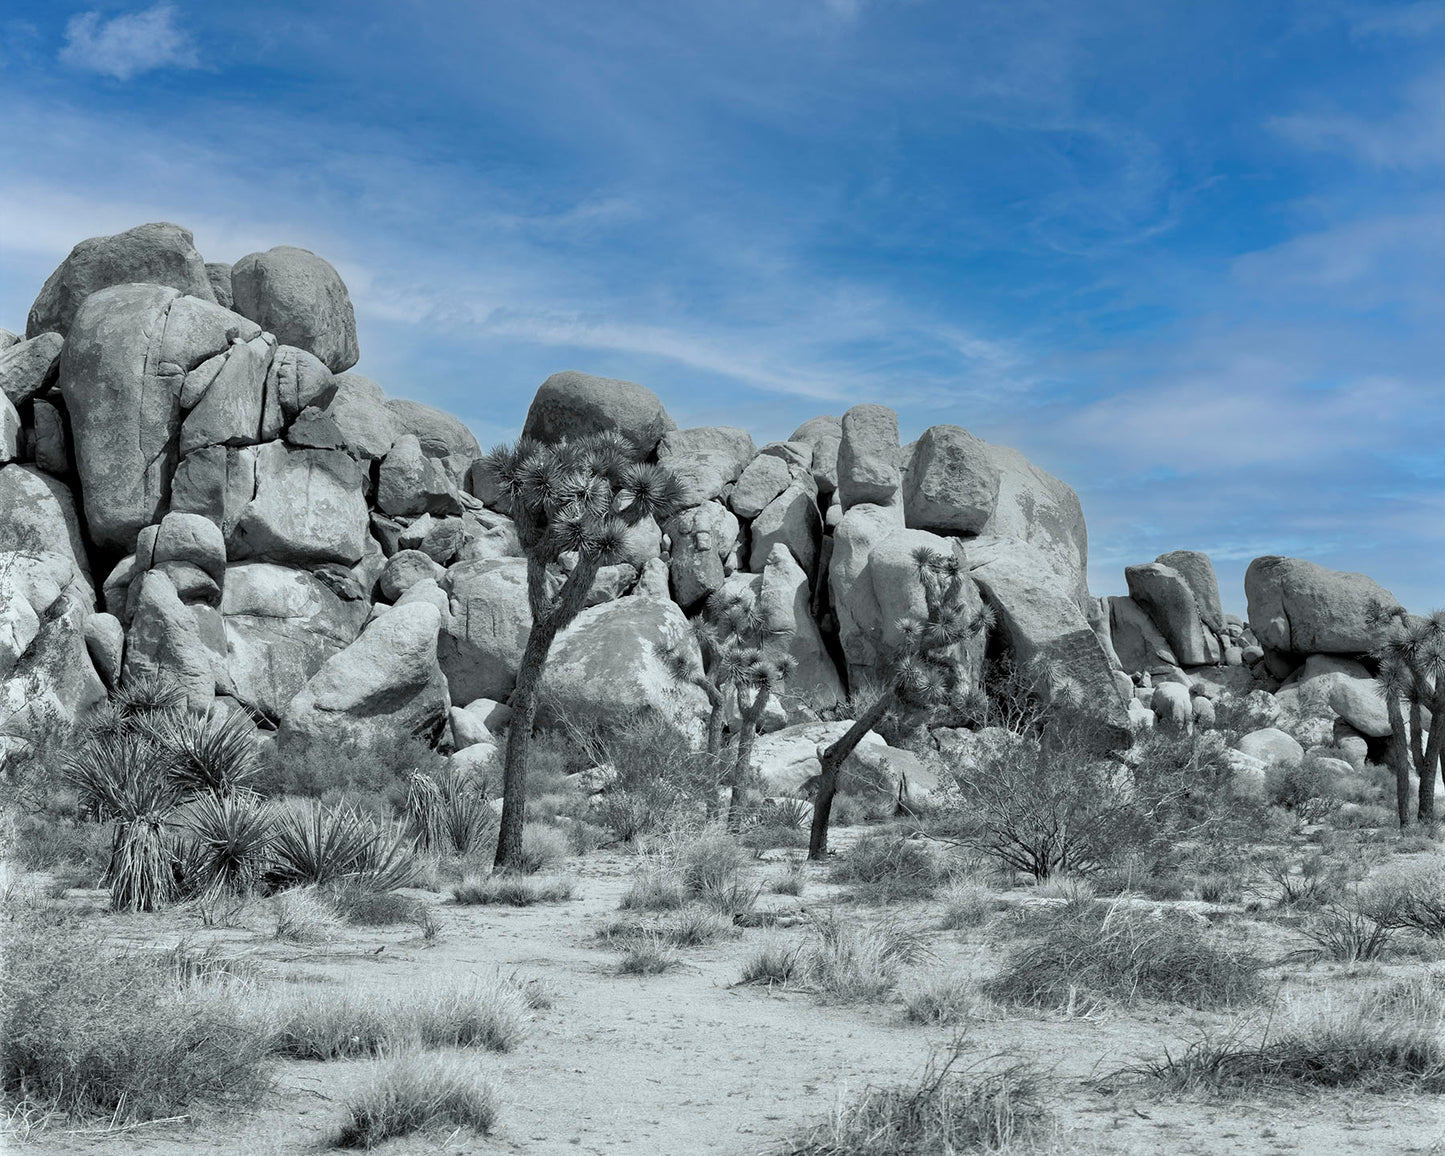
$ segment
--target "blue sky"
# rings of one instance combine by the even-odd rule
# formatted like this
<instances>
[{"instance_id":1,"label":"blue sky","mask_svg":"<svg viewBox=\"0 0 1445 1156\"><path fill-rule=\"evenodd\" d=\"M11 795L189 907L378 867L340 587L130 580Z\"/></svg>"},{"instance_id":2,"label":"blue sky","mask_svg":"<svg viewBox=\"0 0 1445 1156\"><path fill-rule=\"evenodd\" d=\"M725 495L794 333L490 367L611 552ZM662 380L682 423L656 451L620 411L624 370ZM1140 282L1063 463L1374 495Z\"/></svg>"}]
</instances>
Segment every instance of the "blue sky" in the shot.
<instances>
[{"instance_id":1,"label":"blue sky","mask_svg":"<svg viewBox=\"0 0 1445 1156\"><path fill-rule=\"evenodd\" d=\"M1213 556L1227 606L1243 611L1242 570L1256 554L1286 553L1373 575L1417 610L1445 602L1445 3L881 0L428 2L9 3L0 12L0 324L19 329L42 280L78 239L164 218L191 227L206 258L225 261L282 242L315 249L344 272L358 310L363 373L465 418L485 444L515 435L536 384L562 367L630 378L657 390L681 425L738 424L771 441L816 414L878 400L898 408L905 438L943 421L1018 448L1078 489L1089 521L1093 591L1122 592L1123 566L1183 547Z\"/></svg>"}]
</instances>

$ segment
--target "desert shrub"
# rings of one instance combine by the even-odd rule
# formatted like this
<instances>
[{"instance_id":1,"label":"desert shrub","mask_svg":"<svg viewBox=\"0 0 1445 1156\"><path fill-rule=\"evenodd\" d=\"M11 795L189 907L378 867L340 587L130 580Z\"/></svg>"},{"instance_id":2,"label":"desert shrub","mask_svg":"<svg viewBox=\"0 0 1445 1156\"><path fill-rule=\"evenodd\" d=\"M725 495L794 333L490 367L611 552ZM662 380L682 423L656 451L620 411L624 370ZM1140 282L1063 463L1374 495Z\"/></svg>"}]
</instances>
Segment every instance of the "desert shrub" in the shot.
<instances>
[{"instance_id":1,"label":"desert shrub","mask_svg":"<svg viewBox=\"0 0 1445 1156\"><path fill-rule=\"evenodd\" d=\"M689 818L700 816L716 803L721 772L719 763L694 747L665 719L650 714L622 728L573 731L573 743L585 754L586 766L609 767L614 776L604 792L594 800L594 818L620 842L633 842L640 837L670 828Z\"/></svg>"},{"instance_id":2,"label":"desert shrub","mask_svg":"<svg viewBox=\"0 0 1445 1156\"><path fill-rule=\"evenodd\" d=\"M999 973L984 985L984 993L999 1001L1042 1008L1072 1007L1080 994L1125 1003L1146 999L1174 1002L1197 1008L1230 1007L1256 999L1260 992L1259 962L1250 956L1220 947L1196 924L1171 918L1152 918L1114 904L1070 904L1054 912L1039 915L1024 939L1011 948Z\"/></svg>"},{"instance_id":3,"label":"desert shrub","mask_svg":"<svg viewBox=\"0 0 1445 1156\"><path fill-rule=\"evenodd\" d=\"M619 903L619 908L623 910L646 911L676 910L687 902L687 890L677 872L661 864L649 864L640 869L634 876L631 884Z\"/></svg>"},{"instance_id":4,"label":"desert shrub","mask_svg":"<svg viewBox=\"0 0 1445 1156\"><path fill-rule=\"evenodd\" d=\"M898 832L884 832L864 836L834 861L830 873L833 882L855 884L858 896L878 902L928 898L936 892L947 876L946 865L927 843Z\"/></svg>"},{"instance_id":5,"label":"desert shrub","mask_svg":"<svg viewBox=\"0 0 1445 1156\"><path fill-rule=\"evenodd\" d=\"M445 765L445 760L424 741L404 732L389 732L364 743L352 741L309 745L303 754L289 754L272 746L253 779L254 789L268 797L305 797L335 805L356 805L369 800L380 800L383 819L394 813L404 813L409 781L416 774L436 775Z\"/></svg>"},{"instance_id":6,"label":"desert shrub","mask_svg":"<svg viewBox=\"0 0 1445 1156\"><path fill-rule=\"evenodd\" d=\"M380 825L348 807L331 808L311 802L300 801L277 812L265 883L272 890L333 884L346 880L360 883L372 890L390 890L411 885L420 870L410 839L399 828Z\"/></svg>"},{"instance_id":7,"label":"desert shrub","mask_svg":"<svg viewBox=\"0 0 1445 1156\"><path fill-rule=\"evenodd\" d=\"M419 922L421 901L392 891L378 891L353 883L344 883L328 889L328 897L345 922L354 926L380 927Z\"/></svg>"},{"instance_id":8,"label":"desert shrub","mask_svg":"<svg viewBox=\"0 0 1445 1156\"><path fill-rule=\"evenodd\" d=\"M748 877L750 858L738 842L722 828L708 827L693 836L674 841L663 850L664 861L680 880L686 895L710 907L730 920L738 919L751 911L761 891L761 885L752 883Z\"/></svg>"},{"instance_id":9,"label":"desert shrub","mask_svg":"<svg viewBox=\"0 0 1445 1156\"><path fill-rule=\"evenodd\" d=\"M642 934L628 941L618 964L618 973L625 975L656 975L671 970L681 963L676 949L658 934Z\"/></svg>"},{"instance_id":10,"label":"desert shrub","mask_svg":"<svg viewBox=\"0 0 1445 1156\"><path fill-rule=\"evenodd\" d=\"M496 1097L491 1085L474 1066L458 1056L409 1053L380 1060L359 1088L346 1099L344 1120L332 1142L338 1148L372 1148L390 1139L426 1132L445 1132L450 1136L463 1129L484 1135L492 1131L497 1115Z\"/></svg>"},{"instance_id":11,"label":"desert shrub","mask_svg":"<svg viewBox=\"0 0 1445 1156\"><path fill-rule=\"evenodd\" d=\"M1018 734L977 745L973 760L949 767L953 784L946 810L956 823L957 835L981 852L997 858L1005 867L1042 879L1060 870L1081 875L1107 865L1120 855L1158 841L1161 828L1137 800L1126 770L1096 755L1084 738L1061 731L1062 739L1053 742L1032 734Z\"/></svg>"},{"instance_id":12,"label":"desert shrub","mask_svg":"<svg viewBox=\"0 0 1445 1156\"><path fill-rule=\"evenodd\" d=\"M890 997L896 989L902 969L929 957L924 931L897 918L866 923L845 919L835 910L812 919L809 937L800 951L790 981L813 992L820 1001L833 1003L876 1002Z\"/></svg>"},{"instance_id":13,"label":"desert shrub","mask_svg":"<svg viewBox=\"0 0 1445 1156\"><path fill-rule=\"evenodd\" d=\"M914 1154L1016 1151L1016 1146L1044 1133L1050 1122L1044 1103L1045 1080L1031 1065L1019 1063L994 1071L978 1066L960 1069L963 1045L956 1044L941 1062L934 1056L914 1087L867 1088L851 1103L838 1108L829 1120L788 1145L789 1156L910 1156Z\"/></svg>"},{"instance_id":14,"label":"desert shrub","mask_svg":"<svg viewBox=\"0 0 1445 1156\"><path fill-rule=\"evenodd\" d=\"M962 930L979 926L987 920L995 906L995 899L989 888L976 876L962 875L950 881L940 894L943 906L939 927L943 930Z\"/></svg>"},{"instance_id":15,"label":"desert shrub","mask_svg":"<svg viewBox=\"0 0 1445 1156\"><path fill-rule=\"evenodd\" d=\"M0 1063L5 1098L13 1103L28 1103L75 1118L115 1122L142 1121L189 1113L197 1108L238 1106L254 1102L266 1087L265 1052L238 1012L238 1005L226 995L179 983L170 967L150 966L132 956L97 947L93 930L43 911L13 914L6 928L6 978L0 993L4 1040Z\"/></svg>"},{"instance_id":16,"label":"desert shrub","mask_svg":"<svg viewBox=\"0 0 1445 1156\"><path fill-rule=\"evenodd\" d=\"M783 875L772 883L771 891L775 894L797 897L803 894L807 880L807 874L805 866L799 862L792 862L788 866Z\"/></svg>"},{"instance_id":17,"label":"desert shrub","mask_svg":"<svg viewBox=\"0 0 1445 1156\"><path fill-rule=\"evenodd\" d=\"M1381 1013L1379 1007L1368 1004L1342 1013L1327 1013L1276 1029L1272 1019L1257 1036L1240 1026L1222 1034L1204 1034L1176 1055L1166 1051L1161 1058L1131 1070L1174 1091L1210 1090L1255 1095L1272 1088L1315 1089L1347 1088L1381 1094L1397 1094L1408 1089L1437 1094L1445 1091L1445 1049L1438 1019L1432 1022Z\"/></svg>"},{"instance_id":18,"label":"desert shrub","mask_svg":"<svg viewBox=\"0 0 1445 1156\"><path fill-rule=\"evenodd\" d=\"M1307 752L1299 766L1280 764L1271 767L1266 776L1266 793L1272 803L1308 814L1310 819L1316 821L1338 808L1344 786L1339 776L1311 752Z\"/></svg>"},{"instance_id":19,"label":"desert shrub","mask_svg":"<svg viewBox=\"0 0 1445 1156\"><path fill-rule=\"evenodd\" d=\"M1339 899L1350 878L1350 865L1343 861L1335 859L1321 851L1307 855L1296 863L1283 854L1266 855L1259 860L1259 868L1278 906L1304 911L1315 910Z\"/></svg>"},{"instance_id":20,"label":"desert shrub","mask_svg":"<svg viewBox=\"0 0 1445 1156\"><path fill-rule=\"evenodd\" d=\"M575 890L573 883L565 879L514 875L503 873L489 876L466 878L452 889L453 901L460 905L494 905L522 907L543 903L565 902L573 897Z\"/></svg>"},{"instance_id":21,"label":"desert shrub","mask_svg":"<svg viewBox=\"0 0 1445 1156\"><path fill-rule=\"evenodd\" d=\"M565 832L554 826L542 824L533 824L526 827L523 834L522 853L519 869L522 874L530 875L553 869L563 863L571 854L571 843Z\"/></svg>"},{"instance_id":22,"label":"desert shrub","mask_svg":"<svg viewBox=\"0 0 1445 1156\"><path fill-rule=\"evenodd\" d=\"M700 904L690 904L682 908L649 918L626 917L613 920L595 932L595 938L606 944L628 948L637 940L648 940L672 948L685 948L703 946L723 938L731 938L739 934L731 918Z\"/></svg>"},{"instance_id":23,"label":"desert shrub","mask_svg":"<svg viewBox=\"0 0 1445 1156\"><path fill-rule=\"evenodd\" d=\"M777 942L766 944L755 951L744 964L739 980L739 984L753 984L769 986L785 985L793 981L799 969L801 947Z\"/></svg>"},{"instance_id":24,"label":"desert shrub","mask_svg":"<svg viewBox=\"0 0 1445 1156\"><path fill-rule=\"evenodd\" d=\"M475 1048L504 1052L516 1046L524 1032L526 1006L516 987L499 978L448 984L437 982L385 990L323 987L299 988L278 994L260 1013L260 1025L273 1052L296 1059L326 1060L376 1054L409 1047L444 1048Z\"/></svg>"},{"instance_id":25,"label":"desert shrub","mask_svg":"<svg viewBox=\"0 0 1445 1156\"><path fill-rule=\"evenodd\" d=\"M275 818L270 807L248 792L235 792L225 795L208 792L197 795L176 813L181 842L178 851L181 889L188 894L241 896L253 893L262 882L275 832Z\"/></svg>"},{"instance_id":26,"label":"desert shrub","mask_svg":"<svg viewBox=\"0 0 1445 1156\"><path fill-rule=\"evenodd\" d=\"M21 866L30 871L65 869L69 871L82 871L98 882L103 876L109 859L109 836L104 827L96 823L78 822L71 818L45 813L23 813L15 816L14 835L14 858Z\"/></svg>"},{"instance_id":27,"label":"desert shrub","mask_svg":"<svg viewBox=\"0 0 1445 1156\"><path fill-rule=\"evenodd\" d=\"M1340 962L1370 962L1384 957L1390 949L1394 932L1402 926L1397 894L1385 888L1362 888L1357 886L1344 893L1338 901L1328 903L1301 925L1301 933L1315 945L1312 953L1319 958Z\"/></svg>"},{"instance_id":28,"label":"desert shrub","mask_svg":"<svg viewBox=\"0 0 1445 1156\"><path fill-rule=\"evenodd\" d=\"M316 887L301 887L278 893L269 900L274 923L274 939L302 944L328 943L336 937L343 923L342 916L329 896Z\"/></svg>"},{"instance_id":29,"label":"desert shrub","mask_svg":"<svg viewBox=\"0 0 1445 1156\"><path fill-rule=\"evenodd\" d=\"M905 1017L909 1022L940 1026L952 1026L965 1023L981 1002L977 984L969 978L952 974L945 974L933 978L905 994Z\"/></svg>"},{"instance_id":30,"label":"desert shrub","mask_svg":"<svg viewBox=\"0 0 1445 1156\"><path fill-rule=\"evenodd\" d=\"M1362 895L1371 908L1378 910L1389 909L1394 925L1410 929L1432 938L1445 937L1445 864L1431 862L1423 864L1395 867L1361 887Z\"/></svg>"}]
</instances>

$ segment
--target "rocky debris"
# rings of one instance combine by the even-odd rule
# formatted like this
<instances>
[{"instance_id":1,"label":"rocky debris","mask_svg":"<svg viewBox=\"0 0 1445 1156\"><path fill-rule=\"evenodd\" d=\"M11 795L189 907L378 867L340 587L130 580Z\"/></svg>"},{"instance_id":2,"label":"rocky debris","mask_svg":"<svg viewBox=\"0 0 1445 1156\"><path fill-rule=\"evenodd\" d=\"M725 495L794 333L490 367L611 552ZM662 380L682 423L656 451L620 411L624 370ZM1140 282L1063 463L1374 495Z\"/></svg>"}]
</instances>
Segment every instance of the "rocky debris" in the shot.
<instances>
[{"instance_id":1,"label":"rocky debris","mask_svg":"<svg viewBox=\"0 0 1445 1156\"><path fill-rule=\"evenodd\" d=\"M722 496L725 487L736 481L756 455L753 439L746 431L732 427L700 427L691 429L670 431L663 436L657 447L658 462L670 470L680 483L684 508L692 508Z\"/></svg>"},{"instance_id":2,"label":"rocky debris","mask_svg":"<svg viewBox=\"0 0 1445 1156\"><path fill-rule=\"evenodd\" d=\"M29 340L17 341L0 352L0 391L12 406L22 405L54 384L58 376L59 360L64 340L57 332L44 332Z\"/></svg>"},{"instance_id":3,"label":"rocky debris","mask_svg":"<svg viewBox=\"0 0 1445 1156\"><path fill-rule=\"evenodd\" d=\"M666 433L677 428L666 412L660 399L643 386L627 381L599 377L575 371L565 371L551 376L539 388L529 409L523 428L523 435L550 444L567 437L575 438L604 430L617 430L635 441L645 453L651 453Z\"/></svg>"},{"instance_id":4,"label":"rocky debris","mask_svg":"<svg viewBox=\"0 0 1445 1156\"><path fill-rule=\"evenodd\" d=\"M261 253L249 254L235 263L230 272L234 311L254 321L283 343L312 353L335 374L351 368L359 358L354 312L348 291L334 268L326 261L308 250L282 245Z\"/></svg>"},{"instance_id":5,"label":"rocky debris","mask_svg":"<svg viewBox=\"0 0 1445 1156\"><path fill-rule=\"evenodd\" d=\"M974 534L983 530L996 506L1000 483L999 473L989 456L987 445L959 426L940 425L928 428L916 443L905 474L904 497L906 523L909 527L940 532Z\"/></svg>"},{"instance_id":6,"label":"rocky debris","mask_svg":"<svg viewBox=\"0 0 1445 1156\"><path fill-rule=\"evenodd\" d=\"M77 244L45 283L30 310L26 330L27 339L49 331L67 336L81 307L92 294L113 286L138 283L168 287L204 302L217 303L204 263L196 250L192 232L170 223L151 223L115 235L88 239Z\"/></svg>"}]
</instances>

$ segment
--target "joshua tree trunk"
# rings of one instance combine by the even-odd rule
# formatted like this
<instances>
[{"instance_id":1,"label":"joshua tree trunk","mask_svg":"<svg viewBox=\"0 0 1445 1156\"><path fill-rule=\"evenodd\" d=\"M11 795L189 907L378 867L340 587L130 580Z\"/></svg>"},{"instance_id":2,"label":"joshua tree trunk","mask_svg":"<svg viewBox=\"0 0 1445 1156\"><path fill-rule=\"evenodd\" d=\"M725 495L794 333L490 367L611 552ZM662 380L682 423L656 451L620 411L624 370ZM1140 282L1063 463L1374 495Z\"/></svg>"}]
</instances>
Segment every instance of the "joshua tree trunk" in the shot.
<instances>
[{"instance_id":1,"label":"joshua tree trunk","mask_svg":"<svg viewBox=\"0 0 1445 1156\"><path fill-rule=\"evenodd\" d=\"M556 636L579 614L596 574L598 563L585 557L575 566L550 608L538 613L545 605L545 569L539 564L529 565L529 599L534 619L518 670L516 687L511 700L513 716L510 722L503 778L503 803L494 868L512 872L522 865L522 842L526 801L526 779L528 754L546 661Z\"/></svg>"},{"instance_id":2,"label":"joshua tree trunk","mask_svg":"<svg viewBox=\"0 0 1445 1156\"><path fill-rule=\"evenodd\" d=\"M1445 746L1445 724L1440 721L1445 711L1445 696L1436 696L1432 702L1432 725L1429 735L1429 741L1424 745L1423 757L1419 772L1419 823L1429 824L1434 822L1436 780L1440 773L1442 750Z\"/></svg>"},{"instance_id":3,"label":"joshua tree trunk","mask_svg":"<svg viewBox=\"0 0 1445 1156\"><path fill-rule=\"evenodd\" d=\"M1412 758L1410 748L1410 735L1398 698L1387 694L1387 705L1392 733L1391 754L1396 783L1397 822L1402 829L1409 826L1411 815L1410 775Z\"/></svg>"},{"instance_id":4,"label":"joshua tree trunk","mask_svg":"<svg viewBox=\"0 0 1445 1156\"><path fill-rule=\"evenodd\" d=\"M822 860L827 852L828 829L841 766L869 731L880 722L890 707L897 683L890 683L879 695L875 701L853 724L848 731L824 750L820 758L820 775L815 799L809 846L809 859Z\"/></svg>"},{"instance_id":5,"label":"joshua tree trunk","mask_svg":"<svg viewBox=\"0 0 1445 1156\"><path fill-rule=\"evenodd\" d=\"M732 778L732 789L728 820L728 828L734 832L740 829L744 803L751 776L751 755L754 747L758 723L764 712L771 695L770 687L764 686L758 690L752 703L745 709L740 710L742 724Z\"/></svg>"}]
</instances>

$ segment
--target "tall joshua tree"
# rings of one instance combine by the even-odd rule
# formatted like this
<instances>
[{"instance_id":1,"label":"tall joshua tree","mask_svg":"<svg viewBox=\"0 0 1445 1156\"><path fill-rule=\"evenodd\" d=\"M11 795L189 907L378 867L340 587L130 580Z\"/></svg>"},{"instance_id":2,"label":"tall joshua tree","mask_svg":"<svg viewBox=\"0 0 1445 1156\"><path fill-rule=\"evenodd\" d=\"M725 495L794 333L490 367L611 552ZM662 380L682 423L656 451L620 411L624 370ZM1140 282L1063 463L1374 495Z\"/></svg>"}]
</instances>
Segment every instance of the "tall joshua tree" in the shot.
<instances>
[{"instance_id":1,"label":"tall joshua tree","mask_svg":"<svg viewBox=\"0 0 1445 1156\"><path fill-rule=\"evenodd\" d=\"M797 664L785 647L789 632L771 630L751 591L719 591L709 599L702 615L691 624L703 662L700 671L685 650L675 647L663 655L675 680L700 687L711 705L707 734L707 754L720 769L724 761L724 726L729 704L734 704L740 721L738 744L730 771L724 777L733 790L728 822L735 824L741 816L740 799L745 788L757 728L772 696L778 692Z\"/></svg>"},{"instance_id":2,"label":"tall joshua tree","mask_svg":"<svg viewBox=\"0 0 1445 1156\"><path fill-rule=\"evenodd\" d=\"M892 715L910 719L927 718L942 707L963 705L971 689L958 654L958 645L985 632L993 623L993 612L987 605L972 613L967 596L969 580L958 558L920 546L912 555L925 598L925 614L899 623L902 640L889 662L886 679L849 729L820 753L821 769L814 804L808 857L820 860L826 853L828 828L841 767L868 732Z\"/></svg>"},{"instance_id":3,"label":"tall joshua tree","mask_svg":"<svg viewBox=\"0 0 1445 1156\"><path fill-rule=\"evenodd\" d=\"M1384 640L1374 653L1378 663L1377 681L1386 702L1392 733L1392 755L1396 779L1397 815L1402 828L1410 823L1410 774L1412 767L1418 779L1417 814L1419 823L1428 824L1435 821L1435 789L1445 743L1445 660L1445 611L1438 610L1427 617L1409 616L1402 607L1374 608L1371 615L1372 623L1384 631ZM1432 718L1426 739L1425 712Z\"/></svg>"},{"instance_id":4,"label":"tall joshua tree","mask_svg":"<svg viewBox=\"0 0 1445 1156\"><path fill-rule=\"evenodd\" d=\"M498 446L483 460L506 496L527 561L527 585L532 624L518 670L504 767L503 806L495 863L499 869L515 870L521 866L527 760L544 667L555 638L580 612L599 569L622 556L628 530L649 517L662 522L679 506L680 489L675 478L660 466L647 463L641 449L618 432L608 431L547 446L526 437L514 445ZM561 586L549 592L548 566L563 560L564 555L575 555L575 563Z\"/></svg>"}]
</instances>

